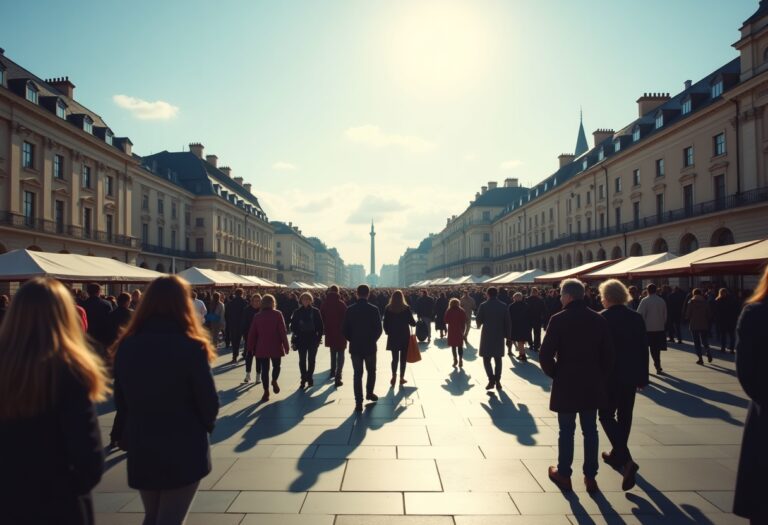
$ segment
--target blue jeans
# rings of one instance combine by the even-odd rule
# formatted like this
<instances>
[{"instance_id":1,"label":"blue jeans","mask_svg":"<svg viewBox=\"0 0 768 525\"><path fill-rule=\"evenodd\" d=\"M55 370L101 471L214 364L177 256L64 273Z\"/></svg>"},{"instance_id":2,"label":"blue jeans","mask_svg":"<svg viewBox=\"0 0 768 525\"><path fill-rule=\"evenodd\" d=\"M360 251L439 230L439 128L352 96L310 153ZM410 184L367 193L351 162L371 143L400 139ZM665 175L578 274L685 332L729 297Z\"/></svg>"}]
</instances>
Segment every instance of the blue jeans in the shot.
<instances>
[{"instance_id":1,"label":"blue jeans","mask_svg":"<svg viewBox=\"0 0 768 525\"><path fill-rule=\"evenodd\" d=\"M585 477L594 479L598 471L598 443L597 420L597 410L586 410L578 413L583 436L584 448L584 456L583 473ZM558 413L559 432L558 445L558 472L564 476L570 477L572 473L572 467L574 452L574 438L577 413Z\"/></svg>"}]
</instances>

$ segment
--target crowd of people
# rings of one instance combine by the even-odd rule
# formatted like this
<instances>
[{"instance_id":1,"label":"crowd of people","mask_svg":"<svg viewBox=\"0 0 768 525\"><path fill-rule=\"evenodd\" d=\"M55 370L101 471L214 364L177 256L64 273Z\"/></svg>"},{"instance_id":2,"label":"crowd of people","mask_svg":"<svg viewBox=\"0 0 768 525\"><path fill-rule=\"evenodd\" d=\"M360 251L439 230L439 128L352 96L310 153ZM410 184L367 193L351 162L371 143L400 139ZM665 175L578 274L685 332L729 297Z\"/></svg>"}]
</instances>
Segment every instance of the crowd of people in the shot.
<instances>
[{"instance_id":1,"label":"crowd of people","mask_svg":"<svg viewBox=\"0 0 768 525\"><path fill-rule=\"evenodd\" d=\"M406 369L416 330L429 343L434 335L451 347L452 367L461 369L473 318L480 333L479 352L487 377L486 391L502 390L503 358L507 355L524 366L531 352L537 352L542 371L552 378L550 409L559 415L558 464L549 468L548 477L564 491L572 490L574 439L577 418L584 436L584 482L589 493L597 491L599 420L612 448L602 454L603 461L621 474L623 490L632 489L639 467L628 448L635 394L649 383L649 356L657 374L662 374L661 353L669 342L682 342L682 324L687 323L699 365L714 358L709 342L713 332L719 339L721 352L737 352L738 376L752 402L746 425L735 505L739 515L766 517L761 497L764 479L766 430L763 334L768 327L768 271L754 294L705 287L686 290L650 284L641 291L611 278L594 289L575 279L564 280L559 287L545 290L535 286L407 290L330 287L326 290L300 293L278 288L248 294L240 288L228 293L194 290L181 277L159 277L145 289L106 297L97 283L73 292L54 279L38 278L26 282L12 299L0 295L0 462L5 473L0 490L0 508L14 522L93 523L90 491L100 480L104 459L95 406L112 394L116 410L109 446L127 450L129 486L140 491L147 524L183 523L201 479L211 471L209 440L220 407L211 366L222 348L234 368L244 363L244 383L261 383L263 403L280 393L281 362L293 349L299 355L299 389L313 388L319 347L326 346L330 361L329 381L342 388L346 350L352 363L354 410L362 413L364 401L376 402L378 340L386 334L385 349L391 353L391 386L407 384Z\"/></svg>"}]
</instances>

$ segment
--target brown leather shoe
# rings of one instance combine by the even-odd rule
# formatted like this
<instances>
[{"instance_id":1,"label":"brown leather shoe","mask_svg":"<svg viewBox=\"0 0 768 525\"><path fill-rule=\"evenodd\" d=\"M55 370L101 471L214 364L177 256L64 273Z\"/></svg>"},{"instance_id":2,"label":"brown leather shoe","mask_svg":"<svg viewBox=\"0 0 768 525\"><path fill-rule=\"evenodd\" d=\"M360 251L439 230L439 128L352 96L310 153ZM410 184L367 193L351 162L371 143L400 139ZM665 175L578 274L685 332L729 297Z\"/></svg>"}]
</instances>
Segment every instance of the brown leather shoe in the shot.
<instances>
[{"instance_id":1,"label":"brown leather shoe","mask_svg":"<svg viewBox=\"0 0 768 525\"><path fill-rule=\"evenodd\" d=\"M594 493L599 492L599 489L596 480L593 478L584 477L584 482L588 493Z\"/></svg>"},{"instance_id":2,"label":"brown leather shoe","mask_svg":"<svg viewBox=\"0 0 768 525\"><path fill-rule=\"evenodd\" d=\"M556 467L550 466L548 470L548 475L550 480L557 485L560 490L564 492L572 492L572 485L570 477L562 476L558 471Z\"/></svg>"},{"instance_id":3,"label":"brown leather shoe","mask_svg":"<svg viewBox=\"0 0 768 525\"><path fill-rule=\"evenodd\" d=\"M616 464L616 459L611 452L602 452L601 455L604 462L613 468L619 470L621 466Z\"/></svg>"},{"instance_id":4,"label":"brown leather shoe","mask_svg":"<svg viewBox=\"0 0 768 525\"><path fill-rule=\"evenodd\" d=\"M635 477L639 467L634 461L630 460L623 467L621 472L623 476L622 485L622 490L627 491L631 489L635 486L636 482Z\"/></svg>"}]
</instances>

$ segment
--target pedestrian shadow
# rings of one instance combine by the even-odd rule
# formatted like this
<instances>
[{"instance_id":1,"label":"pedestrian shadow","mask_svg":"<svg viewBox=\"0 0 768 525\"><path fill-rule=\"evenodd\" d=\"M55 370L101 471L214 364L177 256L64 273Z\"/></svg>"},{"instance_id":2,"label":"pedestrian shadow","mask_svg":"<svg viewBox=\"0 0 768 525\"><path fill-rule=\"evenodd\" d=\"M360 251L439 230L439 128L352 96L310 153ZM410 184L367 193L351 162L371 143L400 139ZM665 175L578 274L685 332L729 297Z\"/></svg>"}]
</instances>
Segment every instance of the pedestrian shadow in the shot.
<instances>
[{"instance_id":1,"label":"pedestrian shadow","mask_svg":"<svg viewBox=\"0 0 768 525\"><path fill-rule=\"evenodd\" d=\"M127 459L127 452L122 450L118 449L109 454L106 459L103 466L102 472L106 472L122 462Z\"/></svg>"},{"instance_id":2,"label":"pedestrian shadow","mask_svg":"<svg viewBox=\"0 0 768 525\"><path fill-rule=\"evenodd\" d=\"M481 403L482 407L490 417L493 424L500 430L504 432L515 436L520 444L525 445L536 445L536 441L534 435L538 433L538 427L527 406L527 405L520 403L516 406L509 396L503 391L489 392L488 403Z\"/></svg>"},{"instance_id":3,"label":"pedestrian shadow","mask_svg":"<svg viewBox=\"0 0 768 525\"><path fill-rule=\"evenodd\" d=\"M602 492L591 493L583 497L589 497L597 506L601 516L604 518L605 523L613 525L620 525L626 523L622 517L607 499ZM571 513L577 524L582 525L596 525L596 521L590 516L587 510L581 503L580 496L576 493L571 491L562 493L571 508Z\"/></svg>"},{"instance_id":4,"label":"pedestrian shadow","mask_svg":"<svg viewBox=\"0 0 768 525\"><path fill-rule=\"evenodd\" d=\"M736 426L743 426L743 422L736 419L726 410L706 402L701 396L671 387L678 386L673 380L671 385L658 382L651 381L647 387L642 390L641 394L653 401L658 405L675 411L689 417L718 419ZM736 406L748 406L746 401L742 400L741 404ZM739 400L731 394L722 393ZM656 379L663 379L667 376L662 376ZM717 402L727 403L727 401L721 400Z\"/></svg>"},{"instance_id":5,"label":"pedestrian shadow","mask_svg":"<svg viewBox=\"0 0 768 525\"><path fill-rule=\"evenodd\" d=\"M475 384L470 382L472 376L467 374L463 369L454 369L449 375L444 384L441 385L442 388L454 396L461 396L475 386Z\"/></svg>"},{"instance_id":6,"label":"pedestrian shadow","mask_svg":"<svg viewBox=\"0 0 768 525\"><path fill-rule=\"evenodd\" d=\"M464 350L463 359L466 361L475 361L478 356L478 350L470 342L466 342L464 346Z\"/></svg>"},{"instance_id":7,"label":"pedestrian shadow","mask_svg":"<svg viewBox=\"0 0 768 525\"><path fill-rule=\"evenodd\" d=\"M434 340L433 338L433 343L436 348L443 349L450 348L449 344L448 346L447 338L435 338Z\"/></svg>"},{"instance_id":8,"label":"pedestrian shadow","mask_svg":"<svg viewBox=\"0 0 768 525\"><path fill-rule=\"evenodd\" d=\"M747 408L749 403L746 399L728 392L715 390L706 387L699 384L693 383L671 374L665 374L658 378L680 390L699 398L742 408Z\"/></svg>"},{"instance_id":9,"label":"pedestrian shadow","mask_svg":"<svg viewBox=\"0 0 768 525\"><path fill-rule=\"evenodd\" d=\"M540 366L536 366L530 363L532 361L538 363L538 352L530 352L526 354L529 362L522 362L513 359L513 364L511 370L515 375L531 384L538 386L545 392L550 392L551 388L551 379L541 370Z\"/></svg>"},{"instance_id":10,"label":"pedestrian shadow","mask_svg":"<svg viewBox=\"0 0 768 525\"><path fill-rule=\"evenodd\" d=\"M643 477L639 475L636 478L637 487L642 490L643 494L630 492L625 494L626 499L638 506L632 509L633 516L641 523L662 523L712 525L713 523L700 509L690 504L683 504L679 506L672 501Z\"/></svg>"},{"instance_id":11,"label":"pedestrian shadow","mask_svg":"<svg viewBox=\"0 0 768 525\"><path fill-rule=\"evenodd\" d=\"M374 417L372 410L367 409L361 413L354 412L349 416L336 428L324 431L308 445L297 461L297 469L301 474L289 485L289 491L295 493L301 493L309 491L317 482L319 478L323 473L332 471L346 464L348 458L363 442L368 431L380 429L387 423L395 420L406 410L405 406L399 405L394 409L390 418L384 418ZM351 425L352 432L344 453L335 458L311 458L312 451L327 443L344 428ZM402 387L394 398L401 400L407 396Z\"/></svg>"},{"instance_id":12,"label":"pedestrian shadow","mask_svg":"<svg viewBox=\"0 0 768 525\"><path fill-rule=\"evenodd\" d=\"M250 382L248 383L242 383L232 388L225 390L219 390L218 393L220 405L222 407L227 405L237 400L240 396L249 392L257 384Z\"/></svg>"}]
</instances>

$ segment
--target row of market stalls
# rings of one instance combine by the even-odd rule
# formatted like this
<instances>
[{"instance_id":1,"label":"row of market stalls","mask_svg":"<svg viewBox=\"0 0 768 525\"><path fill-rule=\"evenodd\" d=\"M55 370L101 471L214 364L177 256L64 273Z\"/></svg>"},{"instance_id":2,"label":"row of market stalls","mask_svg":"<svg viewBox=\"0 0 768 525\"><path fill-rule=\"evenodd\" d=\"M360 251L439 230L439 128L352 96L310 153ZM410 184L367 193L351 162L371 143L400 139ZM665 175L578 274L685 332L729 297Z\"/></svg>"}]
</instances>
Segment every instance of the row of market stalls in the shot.
<instances>
[{"instance_id":1,"label":"row of market stalls","mask_svg":"<svg viewBox=\"0 0 768 525\"><path fill-rule=\"evenodd\" d=\"M447 277L433 280L420 281L411 285L412 287L455 286L471 284L515 284L556 283L569 278L577 278L587 281L598 281L610 278L618 278L627 280L724 275L755 275L760 273L768 262L768 240L757 240L721 246L702 248L681 256L668 253L629 257L611 260L589 262L580 266L556 272L547 273L541 270L513 271L493 277L484 276L480 277L468 276L452 279Z\"/></svg>"}]
</instances>

